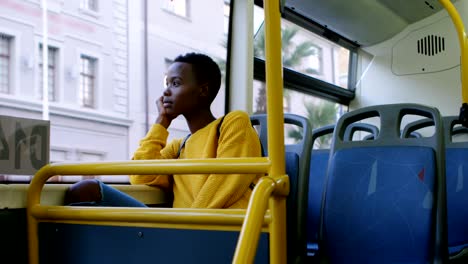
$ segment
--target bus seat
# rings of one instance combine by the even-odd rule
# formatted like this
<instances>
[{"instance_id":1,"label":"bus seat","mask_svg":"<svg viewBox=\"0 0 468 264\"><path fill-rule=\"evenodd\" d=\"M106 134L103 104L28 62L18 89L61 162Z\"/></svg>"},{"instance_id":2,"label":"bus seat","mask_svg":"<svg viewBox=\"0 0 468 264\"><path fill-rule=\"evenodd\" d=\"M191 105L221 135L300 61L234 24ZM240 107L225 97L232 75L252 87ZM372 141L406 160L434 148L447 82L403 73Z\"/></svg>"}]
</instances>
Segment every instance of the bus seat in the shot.
<instances>
[{"instance_id":1,"label":"bus seat","mask_svg":"<svg viewBox=\"0 0 468 264\"><path fill-rule=\"evenodd\" d=\"M444 125L444 129L446 161L445 165L446 169L447 214L448 234L448 245L450 258L457 258L461 257L465 254L463 250L467 251L468 245L468 230L465 226L468 219L468 210L466 207L466 203L468 196L468 191L463 184L463 179L466 174L466 170L468 163L466 160L468 153L468 142L464 141L453 142L453 136L464 134L468 136L468 128L461 126L454 126L460 123L457 116L443 116ZM405 128L402 136L408 136L409 133L414 133L416 130L435 125L430 118L409 123Z\"/></svg>"},{"instance_id":2,"label":"bus seat","mask_svg":"<svg viewBox=\"0 0 468 264\"><path fill-rule=\"evenodd\" d=\"M448 239L449 253L451 258L458 258L462 257L468 261L467 257L462 255L467 255L468 251L468 230L467 226L468 218L468 208L467 204L468 198L468 189L464 186L463 181L468 172L468 142L465 137L463 141L454 141L454 136L468 135L468 128L461 126L454 127L461 124L457 116L447 116L443 118L444 120L445 136L446 158L446 174L447 196L447 211L448 233Z\"/></svg>"},{"instance_id":3,"label":"bus seat","mask_svg":"<svg viewBox=\"0 0 468 264\"><path fill-rule=\"evenodd\" d=\"M435 108L414 104L392 104L366 107L343 115L337 123L334 134L325 188L323 196L321 222L319 235L320 259L326 262L337 263L348 263L350 259L355 263L414 263L443 262L447 259L445 184L443 137L443 127L439 111ZM435 133L430 137L404 139L400 137L400 124L404 115L418 115L433 119L435 126ZM372 117L380 117L380 134L375 140L365 141L346 141L344 136L347 127L351 124Z\"/></svg>"},{"instance_id":4,"label":"bus seat","mask_svg":"<svg viewBox=\"0 0 468 264\"><path fill-rule=\"evenodd\" d=\"M285 125L293 125L302 129L302 139L298 142L285 145L285 157L286 173L289 177L290 181L290 192L287 201L287 231L288 263L294 263L303 262L306 254L306 223L307 201L309 166L311 143L311 127L307 118L295 114L285 113L284 118ZM267 116L264 114L257 114L251 116L252 125L257 128L260 139L265 155L268 155L267 129Z\"/></svg>"},{"instance_id":5,"label":"bus seat","mask_svg":"<svg viewBox=\"0 0 468 264\"><path fill-rule=\"evenodd\" d=\"M336 124L331 124L312 130L312 144L321 148L312 149L311 154L310 167L308 200L307 223L307 257L314 257L318 250L318 234L320 223L320 214L323 190L327 171L330 151L329 147L317 146L316 141L320 138L327 135L332 135ZM373 140L378 136L379 130L377 126L366 123L352 123L345 132L345 138L350 141L353 139L354 133L361 131L367 132L369 134L363 137L362 140Z\"/></svg>"},{"instance_id":6,"label":"bus seat","mask_svg":"<svg viewBox=\"0 0 468 264\"><path fill-rule=\"evenodd\" d=\"M172 263L176 264L191 263L232 263L233 256L237 245L239 231L207 230L165 228L97 225L41 222L39 226L40 248L39 263L54 264L64 263L71 264L91 264L110 263L117 264L140 263ZM254 263L269 263L269 233L261 232Z\"/></svg>"},{"instance_id":7,"label":"bus seat","mask_svg":"<svg viewBox=\"0 0 468 264\"><path fill-rule=\"evenodd\" d=\"M311 153L310 166L308 197L307 224L307 257L314 257L318 249L318 234L320 219L320 212L324 182L327 169L330 149L328 148L320 148L318 149L312 149ZM315 145L316 140L327 135L332 135L336 125L332 124L325 126L313 130L312 135L312 141Z\"/></svg>"},{"instance_id":8,"label":"bus seat","mask_svg":"<svg viewBox=\"0 0 468 264\"><path fill-rule=\"evenodd\" d=\"M378 136L379 130L377 126L367 123L354 123L350 125L349 125L345 132L345 139L352 142L354 134L358 131L361 131L369 133L369 134L364 137L363 136L363 140L370 140L374 139Z\"/></svg>"},{"instance_id":9,"label":"bus seat","mask_svg":"<svg viewBox=\"0 0 468 264\"><path fill-rule=\"evenodd\" d=\"M420 119L412 122L406 125L402 131L401 136L403 138L418 138L422 137L421 133L417 132L417 130L428 127L433 126L434 126L434 123L432 119L431 119L423 118L425 119Z\"/></svg>"}]
</instances>

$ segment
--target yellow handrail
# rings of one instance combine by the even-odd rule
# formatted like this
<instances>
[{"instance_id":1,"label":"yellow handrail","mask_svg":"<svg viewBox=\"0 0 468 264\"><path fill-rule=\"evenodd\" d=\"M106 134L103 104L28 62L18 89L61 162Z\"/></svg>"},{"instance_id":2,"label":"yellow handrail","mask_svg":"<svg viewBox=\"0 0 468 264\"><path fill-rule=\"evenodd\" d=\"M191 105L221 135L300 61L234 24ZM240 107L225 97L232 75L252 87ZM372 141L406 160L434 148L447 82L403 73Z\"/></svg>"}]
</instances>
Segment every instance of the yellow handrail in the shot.
<instances>
[{"instance_id":1,"label":"yellow handrail","mask_svg":"<svg viewBox=\"0 0 468 264\"><path fill-rule=\"evenodd\" d=\"M461 54L460 65L462 93L462 104L463 102L462 111L464 111L468 111L468 105L464 105L468 103L468 58L468 41L466 33L463 22L459 14L453 4L448 0L439 0L439 1L447 11L451 18L456 28L459 40ZM466 112L465 113L466 116L463 118L468 118L468 113Z\"/></svg>"},{"instance_id":2,"label":"yellow handrail","mask_svg":"<svg viewBox=\"0 0 468 264\"><path fill-rule=\"evenodd\" d=\"M238 226L242 223L242 227L235 253L233 263L253 263L261 229L266 226L270 234L270 263L286 263L286 197L289 192L289 179L285 172L284 140L282 107L274 107L283 104L283 89L281 47L281 24L279 8L279 0L264 0L265 18L265 41L267 100L267 111L269 158L201 159L197 160L157 160L64 164L48 165L43 167L34 177L29 187L27 205L29 258L31 264L39 264L38 222L42 220L84 222L99 224L122 225L122 223L146 226L156 222L167 224L183 224L189 222L197 225ZM72 208L61 206L40 206L40 194L47 179L56 175L114 175L187 174L189 173L268 173L256 185L246 210L197 209L127 208Z\"/></svg>"},{"instance_id":3,"label":"yellow handrail","mask_svg":"<svg viewBox=\"0 0 468 264\"><path fill-rule=\"evenodd\" d=\"M156 222L170 224L180 224L189 223L193 225L240 226L250 214L255 215L261 214L265 216L260 222L260 229L272 222L270 216L265 214L266 209L259 212L260 208L255 207L245 215L245 210L209 209L196 209L130 208L73 208L61 206L40 206L40 195L44 185L49 178L56 175L117 175L138 174L136 175L175 173L181 174L188 173L267 173L271 165L267 158L225 158L220 159L147 160L114 162L53 164L47 165L40 169L33 178L28 191L27 206L28 228L28 251L31 264L39 264L38 239L37 225L39 220L72 220L78 222L100 222L111 225L118 225L122 223L135 222L135 225L143 225ZM272 190L257 189L257 186L253 193L258 193L251 203L258 204L256 200L268 198Z\"/></svg>"},{"instance_id":4,"label":"yellow handrail","mask_svg":"<svg viewBox=\"0 0 468 264\"><path fill-rule=\"evenodd\" d=\"M266 77L267 111L268 137L269 157L271 161L271 169L268 175L282 184L277 184L276 193L270 200L270 211L273 220L271 224L270 239L270 262L279 264L286 263L287 259L286 236L286 197L289 193L289 178L285 174L285 157L284 134L284 122L283 107L277 107L283 105L283 85L282 62L280 0L264 0L265 24L265 45ZM253 259L249 258L247 263L252 263ZM248 227L244 224L243 229Z\"/></svg>"},{"instance_id":5,"label":"yellow handrail","mask_svg":"<svg viewBox=\"0 0 468 264\"><path fill-rule=\"evenodd\" d=\"M239 237L233 260L233 263L253 263L259 239L261 226L262 222L261 221L267 208L269 197L275 187L274 181L270 177L260 179L253 193L249 203L244 224Z\"/></svg>"}]
</instances>

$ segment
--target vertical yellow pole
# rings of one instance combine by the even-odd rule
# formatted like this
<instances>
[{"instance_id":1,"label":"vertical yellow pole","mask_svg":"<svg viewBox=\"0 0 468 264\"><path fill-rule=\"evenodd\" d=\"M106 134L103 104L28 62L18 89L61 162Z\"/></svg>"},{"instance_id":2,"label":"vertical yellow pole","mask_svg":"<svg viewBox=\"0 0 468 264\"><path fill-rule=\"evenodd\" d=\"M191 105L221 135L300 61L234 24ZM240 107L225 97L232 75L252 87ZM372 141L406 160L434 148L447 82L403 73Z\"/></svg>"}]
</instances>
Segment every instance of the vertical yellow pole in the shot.
<instances>
[{"instance_id":1,"label":"vertical yellow pole","mask_svg":"<svg viewBox=\"0 0 468 264\"><path fill-rule=\"evenodd\" d=\"M284 150L284 130L283 126L284 121L283 108L283 87L282 68L281 45L281 24L278 0L264 0L265 22L265 43L266 65L266 79L267 107L268 139L269 156L272 162L271 175L281 175L285 173Z\"/></svg>"},{"instance_id":2,"label":"vertical yellow pole","mask_svg":"<svg viewBox=\"0 0 468 264\"><path fill-rule=\"evenodd\" d=\"M281 34L280 4L279 0L264 0L265 24L265 44L266 66L266 77L268 138L269 156L272 165L270 169L269 175L277 179L285 174L284 137L283 92ZM286 246L286 196L276 196L271 199L269 204L272 217L272 222L270 225L270 263L286 263L287 259L286 255L287 251Z\"/></svg>"},{"instance_id":3,"label":"vertical yellow pole","mask_svg":"<svg viewBox=\"0 0 468 264\"><path fill-rule=\"evenodd\" d=\"M36 205L40 204L40 195L42 188L43 184L36 184L38 176L36 176L41 174L42 170L39 170L36 174L31 181L29 190L28 191L27 206L26 204L27 209L28 231L28 246L29 260L29 264L39 264L39 242L37 225L38 223L36 219L31 213L31 209Z\"/></svg>"},{"instance_id":4,"label":"vertical yellow pole","mask_svg":"<svg viewBox=\"0 0 468 264\"><path fill-rule=\"evenodd\" d=\"M28 246L29 260L29 264L39 264L39 252L38 229L38 222L36 218L32 216L31 211L33 207L40 204L40 197L43 186L47 178L42 176L47 170L48 164L46 166L40 169L32 179L30 185L27 195L27 208Z\"/></svg>"},{"instance_id":5,"label":"vertical yellow pole","mask_svg":"<svg viewBox=\"0 0 468 264\"><path fill-rule=\"evenodd\" d=\"M269 200L268 197L270 197L272 192L275 188L275 182L270 178L265 177L260 179L255 188L250 199L245 219L239 237L237 246L234 255L232 263L253 263L255 258L264 217L267 209Z\"/></svg>"},{"instance_id":6,"label":"vertical yellow pole","mask_svg":"<svg viewBox=\"0 0 468 264\"><path fill-rule=\"evenodd\" d=\"M38 234L37 221L29 212L27 217L28 225L28 246L29 260L29 264L38 264L39 262L38 241Z\"/></svg>"},{"instance_id":7,"label":"vertical yellow pole","mask_svg":"<svg viewBox=\"0 0 468 264\"><path fill-rule=\"evenodd\" d=\"M467 53L468 46L468 42L462 19L461 18L453 4L448 0L438 0L444 7L447 11L451 18L456 28L458 34L460 46L461 54L461 67L460 65L461 71L462 93L462 97L463 103L468 103L468 89L467 85L468 81L468 51Z\"/></svg>"}]
</instances>

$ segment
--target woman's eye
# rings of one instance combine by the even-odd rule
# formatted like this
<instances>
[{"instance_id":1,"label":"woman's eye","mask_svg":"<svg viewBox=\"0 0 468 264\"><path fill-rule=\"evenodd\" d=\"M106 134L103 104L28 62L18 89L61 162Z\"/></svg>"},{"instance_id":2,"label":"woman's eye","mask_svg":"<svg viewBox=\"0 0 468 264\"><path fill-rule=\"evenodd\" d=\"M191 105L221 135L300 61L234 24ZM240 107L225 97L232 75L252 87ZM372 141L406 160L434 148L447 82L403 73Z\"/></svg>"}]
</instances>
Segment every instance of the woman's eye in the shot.
<instances>
[{"instance_id":1,"label":"woman's eye","mask_svg":"<svg viewBox=\"0 0 468 264\"><path fill-rule=\"evenodd\" d=\"M172 82L172 86L177 87L181 84L177 81L173 81L175 82Z\"/></svg>"}]
</instances>

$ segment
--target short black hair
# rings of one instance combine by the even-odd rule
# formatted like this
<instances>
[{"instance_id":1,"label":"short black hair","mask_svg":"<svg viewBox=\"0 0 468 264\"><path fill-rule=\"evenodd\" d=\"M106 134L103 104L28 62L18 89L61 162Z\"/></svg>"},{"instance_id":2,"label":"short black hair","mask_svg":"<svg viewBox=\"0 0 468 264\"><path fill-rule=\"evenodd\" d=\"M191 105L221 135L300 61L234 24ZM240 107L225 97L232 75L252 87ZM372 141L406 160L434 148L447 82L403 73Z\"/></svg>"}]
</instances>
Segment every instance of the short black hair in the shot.
<instances>
[{"instance_id":1,"label":"short black hair","mask_svg":"<svg viewBox=\"0 0 468 264\"><path fill-rule=\"evenodd\" d=\"M173 62L181 62L191 64L196 80L199 84L208 83L209 90L210 96L210 102L212 102L216 96L220 88L221 84L221 72L219 67L217 63L210 57L204 54L191 52L184 55L180 55L175 58Z\"/></svg>"}]
</instances>

